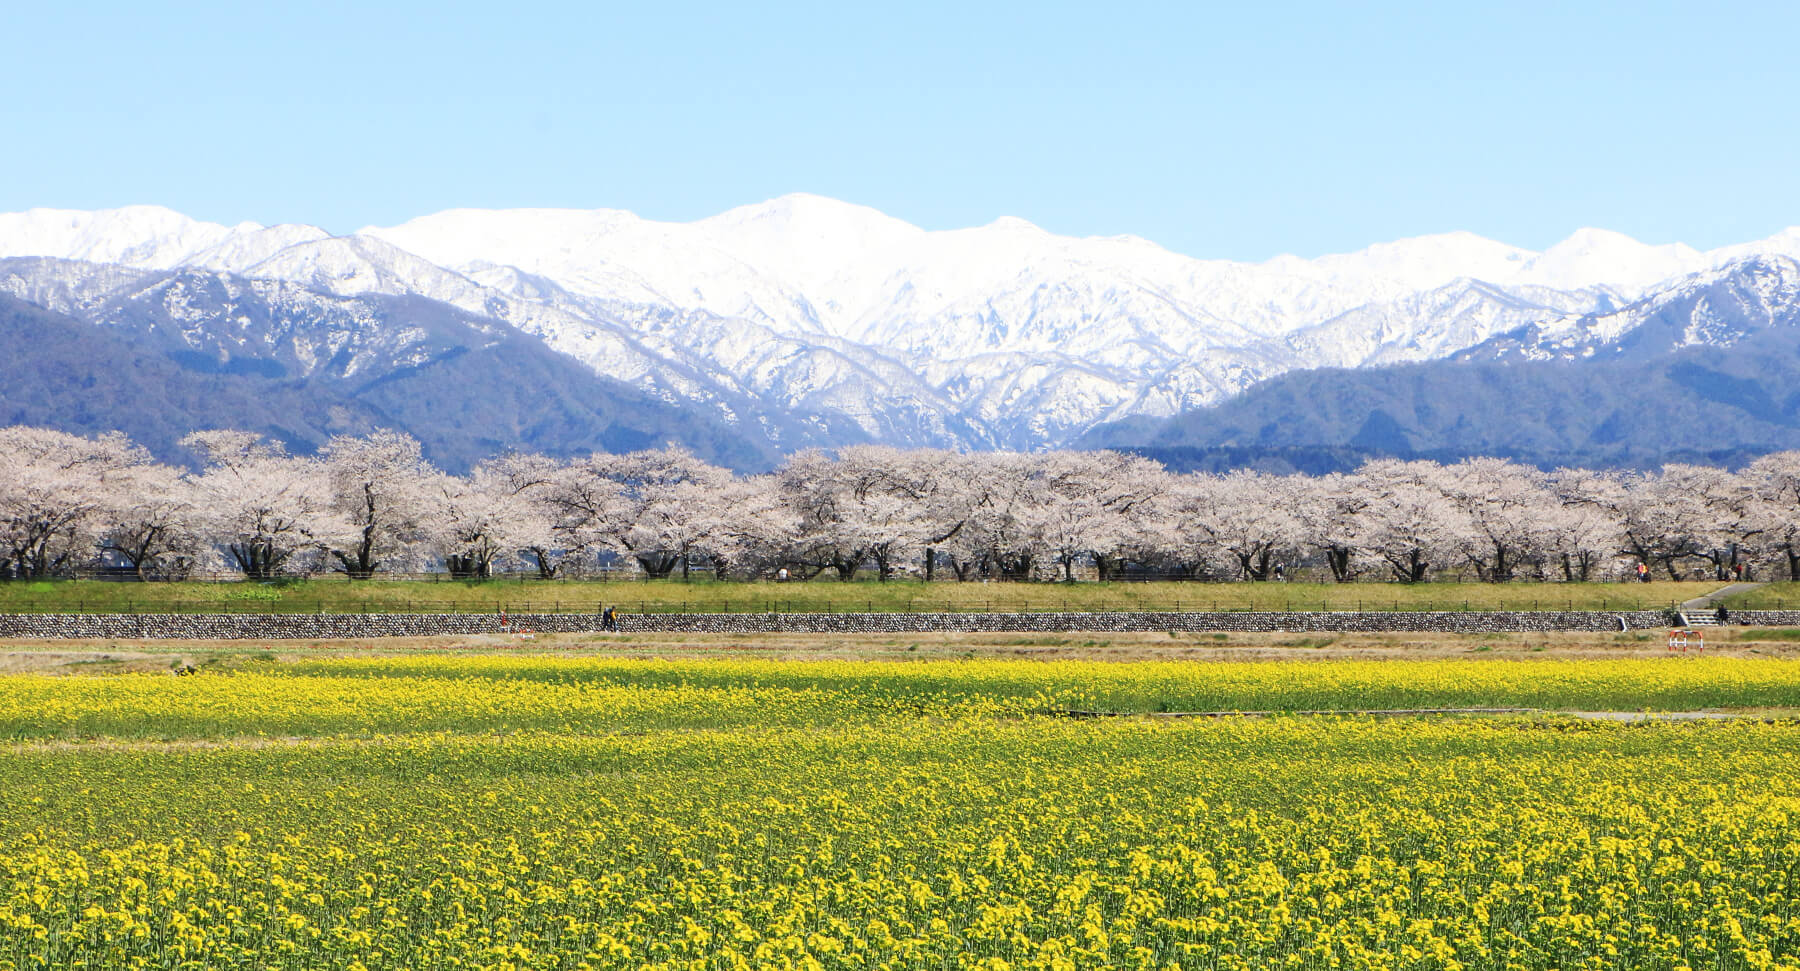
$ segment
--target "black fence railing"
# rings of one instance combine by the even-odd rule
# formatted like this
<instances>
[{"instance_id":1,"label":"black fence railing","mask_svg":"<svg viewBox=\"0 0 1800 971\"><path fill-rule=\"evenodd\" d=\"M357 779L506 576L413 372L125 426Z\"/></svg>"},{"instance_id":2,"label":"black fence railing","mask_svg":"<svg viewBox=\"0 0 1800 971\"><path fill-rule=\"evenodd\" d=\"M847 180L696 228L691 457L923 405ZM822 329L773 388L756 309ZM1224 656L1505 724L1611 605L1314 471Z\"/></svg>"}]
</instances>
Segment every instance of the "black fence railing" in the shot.
<instances>
[{"instance_id":1,"label":"black fence railing","mask_svg":"<svg viewBox=\"0 0 1800 971\"><path fill-rule=\"evenodd\" d=\"M1790 601L1784 598L1776 597L1759 597L1751 595L1740 599L1734 599L1726 605L1728 610L1781 610L1800 609L1800 601Z\"/></svg>"},{"instance_id":2,"label":"black fence railing","mask_svg":"<svg viewBox=\"0 0 1800 971\"><path fill-rule=\"evenodd\" d=\"M951 601L923 599L895 600L799 600L736 598L704 601L639 599L616 601L600 599L523 600L492 603L423 598L379 601L288 600L274 601L216 600L67 600L0 603L0 614L324 614L597 615L610 606L620 614L676 614L1025 613L1173 613L1346 612L1593 611L1606 612L1671 611L1679 609L1677 602L1606 598L1592 601L1549 600L1491 603L1472 600L1292 600L1253 602L1180 598L1169 602L1089 604L1073 601L1003 599ZM1788 609L1786 600L1772 600L1765 604L1740 604L1731 609Z\"/></svg>"},{"instance_id":3,"label":"black fence railing","mask_svg":"<svg viewBox=\"0 0 1800 971\"><path fill-rule=\"evenodd\" d=\"M369 577L353 580L339 570L294 573L263 581L249 580L236 571L189 572L176 577L151 575L142 581L153 584L179 582L278 586L299 581L357 584L418 583L434 584L537 585L548 583L642 583L694 586L728 583L778 583L774 574L719 580L710 570L695 570L684 576L678 569L666 576L652 577L631 565L599 566L566 567L550 578L534 570L497 572L485 577L458 576L439 570L412 572L381 571ZM1199 577L1180 573L1135 573L1111 576L1102 581L1089 569L1076 572L1075 585L1099 582L1122 585L1171 584L1200 587L1245 582L1239 578L1226 576ZM948 570L939 570L934 583L966 582L1002 586L1045 587L1066 582L1061 575L1029 578L977 577L958 582ZM48 578L50 582L76 580L136 583L141 580L132 570L117 568L99 569L83 568ZM1435 575L1424 585L1488 587L1497 586L1467 571L1449 570ZM1291 571L1284 579L1296 583L1329 585L1335 582L1328 572L1308 568ZM797 584L830 585L839 582L837 575L826 572L807 578L795 574L788 582ZM1586 584L1637 586L1637 577L1623 574L1598 577ZM1726 584L1731 578L1695 574L1678 582ZM896 583L925 583L923 574L910 572L895 576ZM877 582L875 570L859 571L855 583ZM1365 576L1356 581L1363 584L1390 582L1385 574ZM1515 581L1555 587L1563 580ZM32 581L28 578L0 577L0 584ZM1784 571L1778 580L1787 580ZM1655 582L1668 582L1665 576Z\"/></svg>"}]
</instances>

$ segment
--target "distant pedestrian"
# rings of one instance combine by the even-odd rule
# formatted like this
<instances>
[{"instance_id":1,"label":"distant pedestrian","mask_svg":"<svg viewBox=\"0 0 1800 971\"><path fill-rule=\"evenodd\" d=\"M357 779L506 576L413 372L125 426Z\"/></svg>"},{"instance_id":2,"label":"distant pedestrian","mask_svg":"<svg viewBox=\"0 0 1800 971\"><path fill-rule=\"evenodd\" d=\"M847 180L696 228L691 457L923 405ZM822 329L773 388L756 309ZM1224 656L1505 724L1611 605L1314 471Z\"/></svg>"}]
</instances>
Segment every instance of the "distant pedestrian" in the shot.
<instances>
[{"instance_id":1,"label":"distant pedestrian","mask_svg":"<svg viewBox=\"0 0 1800 971\"><path fill-rule=\"evenodd\" d=\"M778 570L776 576L777 582L786 582L789 578L789 572L787 568L783 567Z\"/></svg>"},{"instance_id":2,"label":"distant pedestrian","mask_svg":"<svg viewBox=\"0 0 1800 971\"><path fill-rule=\"evenodd\" d=\"M608 605L604 610L602 614L602 626L604 631L613 632L617 632L619 628L617 619L616 608Z\"/></svg>"},{"instance_id":3,"label":"distant pedestrian","mask_svg":"<svg viewBox=\"0 0 1800 971\"><path fill-rule=\"evenodd\" d=\"M1277 582L1285 582L1284 566L1280 564L1276 564L1274 568L1274 577Z\"/></svg>"},{"instance_id":4,"label":"distant pedestrian","mask_svg":"<svg viewBox=\"0 0 1800 971\"><path fill-rule=\"evenodd\" d=\"M1639 562L1636 566L1637 579L1641 582L1649 582L1650 578L1649 573L1649 568L1643 562Z\"/></svg>"}]
</instances>

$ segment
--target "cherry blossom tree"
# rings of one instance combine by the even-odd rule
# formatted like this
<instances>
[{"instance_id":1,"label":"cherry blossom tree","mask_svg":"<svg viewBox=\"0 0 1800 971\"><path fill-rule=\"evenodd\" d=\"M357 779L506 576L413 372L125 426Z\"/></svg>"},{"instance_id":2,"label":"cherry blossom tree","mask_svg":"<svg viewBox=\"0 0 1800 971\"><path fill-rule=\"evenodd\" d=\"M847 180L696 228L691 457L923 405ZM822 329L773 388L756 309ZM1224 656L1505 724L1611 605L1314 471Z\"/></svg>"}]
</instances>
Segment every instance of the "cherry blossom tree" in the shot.
<instances>
[{"instance_id":1,"label":"cherry blossom tree","mask_svg":"<svg viewBox=\"0 0 1800 971\"><path fill-rule=\"evenodd\" d=\"M349 579L369 579L379 570L416 552L427 538L434 515L442 510L440 474L423 459L419 443L406 434L383 430L361 437L338 436L331 439L321 451L329 484L332 507L349 526L328 548Z\"/></svg>"},{"instance_id":2,"label":"cherry blossom tree","mask_svg":"<svg viewBox=\"0 0 1800 971\"><path fill-rule=\"evenodd\" d=\"M1511 581L1526 563L1542 553L1543 518L1552 501L1543 476L1538 470L1497 458L1473 458L1441 469L1442 492L1468 528L1459 538L1459 553L1475 570L1481 580L1498 583Z\"/></svg>"},{"instance_id":3,"label":"cherry blossom tree","mask_svg":"<svg viewBox=\"0 0 1800 971\"><path fill-rule=\"evenodd\" d=\"M553 494L564 464L553 458L535 453L510 453L477 466L476 474L493 480L494 488L510 493L527 504L524 521L515 540L521 544L523 554L529 557L540 579L554 579L561 573L565 558L572 552L564 543L566 534L558 528L558 507L554 501Z\"/></svg>"},{"instance_id":4,"label":"cherry blossom tree","mask_svg":"<svg viewBox=\"0 0 1800 971\"><path fill-rule=\"evenodd\" d=\"M917 498L916 507L923 544L922 555L925 581L935 580L939 560L949 563L954 571L958 551L962 551L964 563L968 560L966 548L958 545L982 491L973 484L980 465L979 457L935 449L914 449L904 453L906 480Z\"/></svg>"},{"instance_id":5,"label":"cherry blossom tree","mask_svg":"<svg viewBox=\"0 0 1800 971\"><path fill-rule=\"evenodd\" d=\"M683 448L665 448L618 455L596 454L570 465L551 487L548 500L558 511L556 528L584 548L607 549L632 558L648 577L665 578L679 566L686 576L708 533L717 528L718 500L732 480L730 472L704 462Z\"/></svg>"},{"instance_id":6,"label":"cherry blossom tree","mask_svg":"<svg viewBox=\"0 0 1800 971\"><path fill-rule=\"evenodd\" d=\"M431 525L432 540L452 577L481 579L491 576L495 563L529 556L540 578L554 578L561 566L553 520L554 509L544 498L556 477L560 464L541 455L510 454L478 464L467 478L445 476L437 480L441 515Z\"/></svg>"},{"instance_id":7,"label":"cherry blossom tree","mask_svg":"<svg viewBox=\"0 0 1800 971\"><path fill-rule=\"evenodd\" d=\"M252 580L332 563L354 580L412 563L441 564L455 577L485 577L503 563L521 562L549 579L593 552L617 554L655 578L700 568L720 575L767 576L784 567L851 580L870 566L883 581L922 566L927 581L944 565L959 579L1074 579L1089 562L1104 580L1136 562L1200 579L1268 580L1280 565L1304 556L1325 564L1340 583L1375 568L1409 584L1461 569L1493 583L1519 578L1589 580L1628 557L1678 579L1705 565L1721 576L1764 556L1783 558L1789 575L1800 575L1800 452L1767 455L1742 472L1676 463L1653 473L1560 469L1550 474L1501 459L1477 458L1448 465L1382 459L1347 475L1279 476L1254 472L1172 475L1152 460L1114 452L976 453L861 446L796 454L774 475L735 476L676 448L564 461L528 454L501 455L461 477L443 475L424 460L417 441L393 432L333 439L317 458L292 457L258 435L231 431L197 432L182 443L204 461L198 475L158 464L119 434L86 438L38 428L0 428L0 577L64 575L89 562L122 563L144 578L178 575L196 563L223 560Z\"/></svg>"},{"instance_id":8,"label":"cherry blossom tree","mask_svg":"<svg viewBox=\"0 0 1800 971\"><path fill-rule=\"evenodd\" d=\"M1682 580L1685 567L1698 559L1713 559L1720 544L1730 542L1739 524L1715 523L1712 518L1722 509L1723 494L1732 490L1710 470L1697 466L1669 465L1659 473L1633 472L1611 476L1615 484L1602 495L1610 511L1620 524L1627 553L1653 569L1659 565L1671 580Z\"/></svg>"},{"instance_id":9,"label":"cherry blossom tree","mask_svg":"<svg viewBox=\"0 0 1800 971\"><path fill-rule=\"evenodd\" d=\"M939 545L958 580L995 577L1005 580L1029 580L1040 558L1048 552L1038 510L1038 456L1001 452L969 456L956 502L963 515L958 531Z\"/></svg>"},{"instance_id":10,"label":"cherry blossom tree","mask_svg":"<svg viewBox=\"0 0 1800 971\"><path fill-rule=\"evenodd\" d=\"M200 559L204 545L199 526L199 511L194 484L177 468L148 462L125 469L109 483L109 496L103 516L105 524L98 541L99 551L121 558L142 582L154 576L184 577Z\"/></svg>"},{"instance_id":11,"label":"cherry blossom tree","mask_svg":"<svg viewBox=\"0 0 1800 971\"><path fill-rule=\"evenodd\" d=\"M879 446L845 447L834 457L815 449L793 455L780 472L783 490L799 521L798 552L818 572L829 568L843 581L853 580L864 563L873 560L881 580L891 579L903 560L919 554L927 537L926 522L919 514L919 497L898 450Z\"/></svg>"},{"instance_id":12,"label":"cherry blossom tree","mask_svg":"<svg viewBox=\"0 0 1800 971\"><path fill-rule=\"evenodd\" d=\"M86 438L48 429L18 426L0 429L0 576L45 577L68 572L93 556L109 507L116 504L121 481L149 462L148 455L118 433Z\"/></svg>"},{"instance_id":13,"label":"cherry blossom tree","mask_svg":"<svg viewBox=\"0 0 1800 971\"><path fill-rule=\"evenodd\" d=\"M1595 579L1600 564L1616 557L1623 548L1625 539L1621 524L1612 511L1617 508L1618 479L1586 470L1559 469L1547 476L1546 485L1554 504L1542 510L1538 527L1548 554L1557 560L1563 580L1584 582Z\"/></svg>"},{"instance_id":14,"label":"cherry blossom tree","mask_svg":"<svg viewBox=\"0 0 1800 971\"><path fill-rule=\"evenodd\" d=\"M1447 482L1443 468L1432 462L1383 459L1366 463L1357 474L1369 504L1358 514L1357 544L1385 560L1395 581L1415 584L1427 580L1433 569L1438 569L1462 547L1473 529L1466 516L1446 495Z\"/></svg>"},{"instance_id":15,"label":"cherry blossom tree","mask_svg":"<svg viewBox=\"0 0 1800 971\"><path fill-rule=\"evenodd\" d=\"M1359 522L1370 502L1359 475L1333 473L1316 477L1295 477L1291 499L1293 512L1299 523L1303 544L1322 554L1334 580L1339 583L1350 582L1360 575L1358 563Z\"/></svg>"},{"instance_id":16,"label":"cherry blossom tree","mask_svg":"<svg viewBox=\"0 0 1800 971\"><path fill-rule=\"evenodd\" d=\"M1304 537L1303 524L1294 511L1295 504L1302 494L1291 478L1250 471L1236 471L1217 479L1209 526L1214 541L1231 560L1238 576L1251 581L1269 581L1276 565L1297 553Z\"/></svg>"},{"instance_id":17,"label":"cherry blossom tree","mask_svg":"<svg viewBox=\"0 0 1800 971\"><path fill-rule=\"evenodd\" d=\"M1235 566L1226 552L1221 536L1223 513L1221 507L1226 501L1220 479L1203 473L1175 477L1166 493L1153 503L1159 518L1167 525L1156 551L1174 563L1184 576L1198 580L1214 579L1230 574Z\"/></svg>"},{"instance_id":18,"label":"cherry blossom tree","mask_svg":"<svg viewBox=\"0 0 1800 971\"><path fill-rule=\"evenodd\" d=\"M1117 452L1086 452L1062 451L1041 456L1029 484L1035 495L1028 527L1038 534L1045 549L1053 556L1066 582L1073 582L1076 563L1091 561L1102 580L1112 578L1126 559L1139 554L1147 539L1137 524L1144 519L1148 503L1168 489L1167 477L1160 465L1140 457Z\"/></svg>"},{"instance_id":19,"label":"cherry blossom tree","mask_svg":"<svg viewBox=\"0 0 1800 971\"><path fill-rule=\"evenodd\" d=\"M715 496L708 528L697 544L698 550L710 563L717 579L725 579L735 568L754 575L770 575L795 559L793 544L801 528L800 515L786 500L780 477L775 475L757 475L734 480Z\"/></svg>"},{"instance_id":20,"label":"cherry blossom tree","mask_svg":"<svg viewBox=\"0 0 1800 971\"><path fill-rule=\"evenodd\" d=\"M1765 456L1752 463L1744 472L1754 497L1751 513L1753 522L1761 537L1765 549L1784 558L1789 579L1800 579L1800 452L1788 451Z\"/></svg>"},{"instance_id":21,"label":"cherry blossom tree","mask_svg":"<svg viewBox=\"0 0 1800 971\"><path fill-rule=\"evenodd\" d=\"M1697 505L1689 524L1689 539L1696 554L1712 563L1717 578L1724 579L1730 576L1739 560L1755 547L1762 531L1758 515L1757 493L1752 476L1740 475L1725 469L1687 464L1669 464L1661 471L1659 492L1670 502L1681 496L1685 509Z\"/></svg>"},{"instance_id":22,"label":"cherry blossom tree","mask_svg":"<svg viewBox=\"0 0 1800 971\"><path fill-rule=\"evenodd\" d=\"M330 484L324 464L316 459L287 456L281 446L252 433L226 430L197 432L182 440L183 446L203 457L204 471L193 480L193 503L197 511L196 527L203 540L223 551L226 561L250 580L268 580L279 575L302 554L322 552L327 543L351 531L348 522L332 509Z\"/></svg>"}]
</instances>

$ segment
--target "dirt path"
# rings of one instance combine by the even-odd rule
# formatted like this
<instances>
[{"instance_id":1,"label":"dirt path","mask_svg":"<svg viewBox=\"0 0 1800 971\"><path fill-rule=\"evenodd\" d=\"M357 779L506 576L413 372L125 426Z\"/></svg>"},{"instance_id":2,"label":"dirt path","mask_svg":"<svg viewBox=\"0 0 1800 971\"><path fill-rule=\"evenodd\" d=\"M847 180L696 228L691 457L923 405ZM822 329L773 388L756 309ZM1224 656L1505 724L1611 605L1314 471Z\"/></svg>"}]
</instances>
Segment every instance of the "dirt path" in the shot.
<instances>
[{"instance_id":1,"label":"dirt path","mask_svg":"<svg viewBox=\"0 0 1800 971\"><path fill-rule=\"evenodd\" d=\"M172 674L192 664L185 652L157 652L122 650L61 650L51 651L14 649L0 652L0 675L29 673L59 675ZM21 642L10 642L9 647Z\"/></svg>"},{"instance_id":2,"label":"dirt path","mask_svg":"<svg viewBox=\"0 0 1800 971\"><path fill-rule=\"evenodd\" d=\"M1468 634L1396 633L1297 634L1276 632L1223 634L1178 632L1115 634L1067 633L957 634L545 635L525 644L500 635L270 642L145 640L0 641L0 674L166 674L186 664L207 672L265 662L345 657L388 657L447 654L664 659L759 658L782 660L852 660L878 662L977 659L1236 662L1251 661L1424 659L1564 659L1693 657L1689 654L1670 655L1662 631L1633 631L1616 633L1575 632ZM1726 627L1708 631L1706 656L1800 658L1800 632L1779 629Z\"/></svg>"}]
</instances>

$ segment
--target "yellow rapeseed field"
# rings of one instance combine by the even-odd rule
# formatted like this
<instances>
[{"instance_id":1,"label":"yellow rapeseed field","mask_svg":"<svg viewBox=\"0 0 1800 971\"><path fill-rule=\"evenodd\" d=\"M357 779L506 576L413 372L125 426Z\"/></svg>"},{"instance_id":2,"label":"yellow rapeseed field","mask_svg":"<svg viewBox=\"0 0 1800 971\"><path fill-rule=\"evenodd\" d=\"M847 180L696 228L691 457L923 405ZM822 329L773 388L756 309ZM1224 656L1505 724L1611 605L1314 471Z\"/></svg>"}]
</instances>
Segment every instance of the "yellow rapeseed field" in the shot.
<instances>
[{"instance_id":1,"label":"yellow rapeseed field","mask_svg":"<svg viewBox=\"0 0 1800 971\"><path fill-rule=\"evenodd\" d=\"M229 675L0 679L0 948L0 968L865 968L922 969L1091 968L1800 969L1800 727L1778 721L1612 724L1547 715L1464 718L1067 719L1055 710L1279 710L1472 704L1621 709L1791 705L1800 695L1800 665L1730 660L1249 664L651 662L430 656L252 666Z\"/></svg>"}]
</instances>

